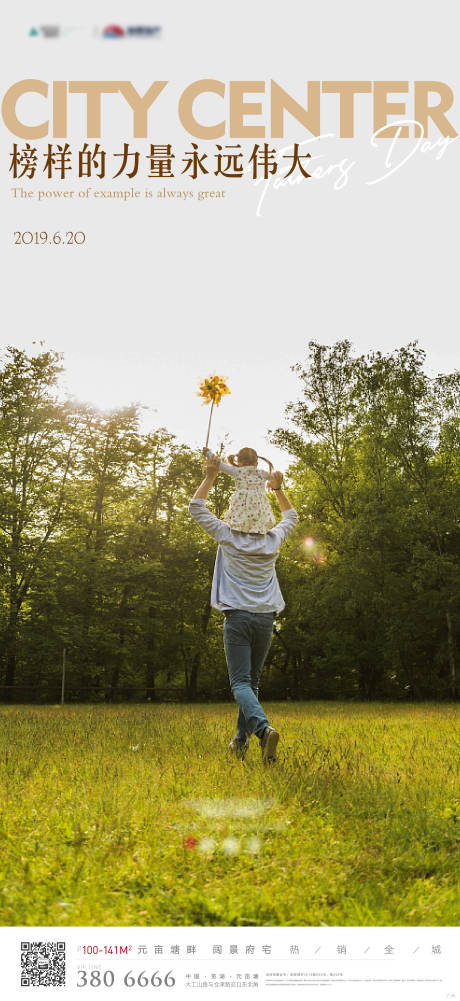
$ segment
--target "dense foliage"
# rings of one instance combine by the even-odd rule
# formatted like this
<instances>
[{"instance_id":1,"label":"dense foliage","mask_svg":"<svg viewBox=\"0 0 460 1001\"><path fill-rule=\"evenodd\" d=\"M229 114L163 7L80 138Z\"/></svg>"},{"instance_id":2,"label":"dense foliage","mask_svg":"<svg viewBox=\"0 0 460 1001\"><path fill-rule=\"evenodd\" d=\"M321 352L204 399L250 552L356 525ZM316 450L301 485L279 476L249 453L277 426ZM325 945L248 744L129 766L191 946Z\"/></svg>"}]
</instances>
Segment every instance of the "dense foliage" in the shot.
<instances>
[{"instance_id":1,"label":"dense foliage","mask_svg":"<svg viewBox=\"0 0 460 1001\"><path fill-rule=\"evenodd\" d=\"M200 457L163 428L144 434L138 407L103 413L73 401L62 402L59 387L61 356L41 350L35 357L9 347L0 370L0 629L1 633L0 696L7 701L56 701L60 698L62 656L66 650L66 696L68 700L220 699L229 697L221 634L221 616L208 606L216 545L190 519L187 504L202 476ZM299 513L299 526L280 556L277 569L287 604L279 620L264 679L264 697L283 698L425 699L457 697L456 646L460 623L460 373L429 378L423 352L413 343L388 356L378 352L356 358L347 340L330 347L310 343L305 362L297 366L301 389L299 401L287 405L285 426L270 432L272 440L289 454L288 492ZM219 476L209 502L219 517L226 509L232 487L228 477Z\"/></svg>"}]
</instances>

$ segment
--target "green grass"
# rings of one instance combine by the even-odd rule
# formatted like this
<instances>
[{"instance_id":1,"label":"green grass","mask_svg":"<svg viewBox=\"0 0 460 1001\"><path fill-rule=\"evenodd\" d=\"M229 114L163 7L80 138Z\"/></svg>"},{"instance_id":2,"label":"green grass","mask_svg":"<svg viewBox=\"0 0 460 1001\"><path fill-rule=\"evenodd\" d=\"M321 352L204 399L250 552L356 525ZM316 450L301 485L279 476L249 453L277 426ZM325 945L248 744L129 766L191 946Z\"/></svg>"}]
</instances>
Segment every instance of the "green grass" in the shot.
<instances>
[{"instance_id":1,"label":"green grass","mask_svg":"<svg viewBox=\"0 0 460 1001\"><path fill-rule=\"evenodd\" d=\"M227 750L237 714L233 705L1 707L0 867L0 924L10 925L455 925L459 921L460 767L459 709L455 706L321 703L279 703L266 705L270 721L280 729L279 762L264 768L256 737L244 762L231 760Z\"/></svg>"}]
</instances>

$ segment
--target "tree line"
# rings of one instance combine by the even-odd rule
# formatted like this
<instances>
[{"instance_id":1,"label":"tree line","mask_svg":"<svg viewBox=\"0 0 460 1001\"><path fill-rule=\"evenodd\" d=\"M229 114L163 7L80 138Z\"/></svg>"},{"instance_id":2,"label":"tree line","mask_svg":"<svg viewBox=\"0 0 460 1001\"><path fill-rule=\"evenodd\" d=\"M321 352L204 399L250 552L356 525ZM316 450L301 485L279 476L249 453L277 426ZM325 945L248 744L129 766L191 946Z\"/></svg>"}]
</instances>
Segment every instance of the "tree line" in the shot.
<instances>
[{"instance_id":1,"label":"tree line","mask_svg":"<svg viewBox=\"0 0 460 1001\"><path fill-rule=\"evenodd\" d=\"M222 645L222 615L210 609L209 600L216 544L200 531L188 514L188 503L202 476L201 457L164 428L142 432L139 406L104 411L61 397L62 355L41 349L35 355L9 346L0 367L0 698L4 701L57 701L60 696L62 653L66 651L66 699L75 701L182 700L222 700L230 697ZM283 699L445 699L458 697L457 642L460 620L460 373L429 377L424 353L415 342L386 355L377 351L358 357L345 339L331 346L309 342L304 361L295 366L299 380L299 399L286 405L284 425L269 431L270 440L288 454L287 490L300 515L297 529L281 552L277 568L287 607L276 623L274 640L264 675L264 696ZM221 474L208 501L218 517L227 508L233 484Z\"/></svg>"}]
</instances>

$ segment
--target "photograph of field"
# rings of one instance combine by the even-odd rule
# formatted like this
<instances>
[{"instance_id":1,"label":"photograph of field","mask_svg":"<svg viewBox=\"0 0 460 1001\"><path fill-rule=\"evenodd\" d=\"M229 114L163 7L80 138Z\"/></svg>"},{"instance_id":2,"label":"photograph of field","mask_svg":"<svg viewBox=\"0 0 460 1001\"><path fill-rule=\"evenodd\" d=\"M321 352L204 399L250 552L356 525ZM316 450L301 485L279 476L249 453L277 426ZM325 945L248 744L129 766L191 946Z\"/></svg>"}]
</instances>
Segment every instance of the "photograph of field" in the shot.
<instances>
[{"instance_id":1,"label":"photograph of field","mask_svg":"<svg viewBox=\"0 0 460 1001\"><path fill-rule=\"evenodd\" d=\"M60 354L42 349L31 355L11 346L5 353L1 376L0 655L0 921L5 925L448 926L459 919L460 739L458 699L459 563L459 374L429 376L423 351L412 343L390 354L357 355L348 340L330 346L309 342L305 361L296 366L301 397L286 405L285 420L266 440L284 460L284 471L258 472L259 455L250 447L237 453L237 486L220 464L231 449L224 440L208 458L161 427L145 431L136 406L105 412L62 396ZM272 519L274 528L229 528L232 497L244 506L244 490L262 493L243 516ZM248 627L253 629L250 684L244 671ZM203 437L212 414L199 410Z\"/></svg>"}]
</instances>

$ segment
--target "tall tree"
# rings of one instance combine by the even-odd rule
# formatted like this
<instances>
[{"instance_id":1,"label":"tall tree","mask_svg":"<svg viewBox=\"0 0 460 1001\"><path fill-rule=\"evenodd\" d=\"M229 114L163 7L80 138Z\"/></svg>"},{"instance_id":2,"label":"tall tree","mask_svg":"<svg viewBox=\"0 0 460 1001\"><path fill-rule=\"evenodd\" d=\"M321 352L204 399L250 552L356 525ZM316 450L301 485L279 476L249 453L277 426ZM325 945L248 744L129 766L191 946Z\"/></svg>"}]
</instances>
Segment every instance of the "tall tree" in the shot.
<instances>
[{"instance_id":1,"label":"tall tree","mask_svg":"<svg viewBox=\"0 0 460 1001\"><path fill-rule=\"evenodd\" d=\"M19 619L25 600L50 539L60 525L67 486L75 456L76 420L69 405L59 402L57 394L57 378L60 371L60 355L55 352L43 352L31 357L15 347L8 347L0 375L0 490L2 497L0 516L0 552L6 583L7 606L3 648L5 670L4 677L4 699L12 698L16 672Z\"/></svg>"}]
</instances>

